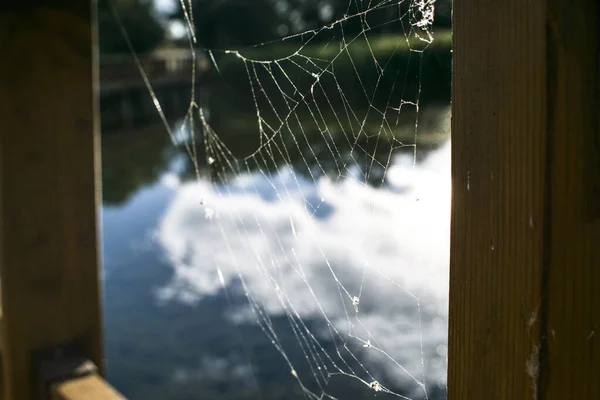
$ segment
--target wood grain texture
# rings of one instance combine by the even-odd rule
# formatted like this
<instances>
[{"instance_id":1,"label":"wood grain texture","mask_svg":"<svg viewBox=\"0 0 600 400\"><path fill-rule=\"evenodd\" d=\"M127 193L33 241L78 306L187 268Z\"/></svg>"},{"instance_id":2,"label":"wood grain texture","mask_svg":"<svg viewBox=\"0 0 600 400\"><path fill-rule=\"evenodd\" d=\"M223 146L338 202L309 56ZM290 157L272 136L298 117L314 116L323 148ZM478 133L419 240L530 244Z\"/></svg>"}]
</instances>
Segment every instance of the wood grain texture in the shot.
<instances>
[{"instance_id":1,"label":"wood grain texture","mask_svg":"<svg viewBox=\"0 0 600 400\"><path fill-rule=\"evenodd\" d=\"M98 375L96 373L91 375L71 380L53 386L52 391L52 400L124 400L125 398L120 394Z\"/></svg>"},{"instance_id":2,"label":"wood grain texture","mask_svg":"<svg viewBox=\"0 0 600 400\"><path fill-rule=\"evenodd\" d=\"M597 150L598 122L598 5L595 0L545 0L489 2L474 0L454 0L452 159L453 196L451 240L448 395L449 400L510 399L600 399L600 352L596 336L600 327L600 292L600 222L594 212L598 207L594 183L600 181Z\"/></svg>"},{"instance_id":3,"label":"wood grain texture","mask_svg":"<svg viewBox=\"0 0 600 400\"><path fill-rule=\"evenodd\" d=\"M598 132L598 112L597 92L600 69L597 58L598 46L598 0L551 0L548 9L549 81L548 101L551 148L550 239L548 244L549 262L547 277L547 324L546 329L547 365L542 365L542 379L539 385L545 399L600 399L600 220L590 212L590 200L599 201L590 196L590 187L600 181L600 172L596 169L600 156L594 145Z\"/></svg>"},{"instance_id":4,"label":"wood grain texture","mask_svg":"<svg viewBox=\"0 0 600 400\"><path fill-rule=\"evenodd\" d=\"M90 21L68 12L45 9L32 9L25 13L0 13L0 210L0 268L3 307L2 336L5 399L33 399L33 355L36 350L74 340L78 342L82 353L100 367L102 363L101 329L97 223L97 182L95 168L94 101L92 71L92 46Z\"/></svg>"},{"instance_id":5,"label":"wood grain texture","mask_svg":"<svg viewBox=\"0 0 600 400\"><path fill-rule=\"evenodd\" d=\"M540 332L538 321L542 303L543 250L545 222L546 164L546 124L545 35L546 13L544 0L510 0L502 1L454 0L453 5L452 167L452 200L448 380L448 398L452 400L536 399L537 376L527 373L528 361L537 361Z\"/></svg>"}]
</instances>

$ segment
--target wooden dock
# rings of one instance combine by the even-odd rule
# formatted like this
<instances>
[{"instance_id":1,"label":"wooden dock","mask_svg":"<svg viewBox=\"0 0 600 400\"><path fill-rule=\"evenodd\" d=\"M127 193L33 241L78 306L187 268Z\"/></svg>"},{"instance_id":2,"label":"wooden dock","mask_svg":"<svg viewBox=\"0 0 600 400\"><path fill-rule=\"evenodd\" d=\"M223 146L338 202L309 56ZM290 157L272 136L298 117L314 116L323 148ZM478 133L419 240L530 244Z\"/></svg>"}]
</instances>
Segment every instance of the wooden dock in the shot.
<instances>
[{"instance_id":1,"label":"wooden dock","mask_svg":"<svg viewBox=\"0 0 600 400\"><path fill-rule=\"evenodd\" d=\"M99 91L101 122L103 131L113 131L120 128L128 129L134 126L145 125L151 120L159 118L154 101L149 92L148 84L161 105L162 110L170 117L177 118L185 114L191 98L192 78L195 74L196 87L200 85L203 74L209 68L204 57L198 57L195 62L188 49L172 49L139 58L138 65L132 55L122 55L102 58L99 67Z\"/></svg>"}]
</instances>

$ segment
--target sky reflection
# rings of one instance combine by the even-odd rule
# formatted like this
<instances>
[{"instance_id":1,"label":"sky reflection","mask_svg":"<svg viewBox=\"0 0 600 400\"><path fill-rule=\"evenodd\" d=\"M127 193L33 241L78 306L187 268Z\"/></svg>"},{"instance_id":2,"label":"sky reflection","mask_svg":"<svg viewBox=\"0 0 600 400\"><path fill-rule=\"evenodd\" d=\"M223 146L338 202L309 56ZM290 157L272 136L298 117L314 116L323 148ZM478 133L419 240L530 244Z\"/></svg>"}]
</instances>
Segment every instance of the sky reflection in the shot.
<instances>
[{"instance_id":1,"label":"sky reflection","mask_svg":"<svg viewBox=\"0 0 600 400\"><path fill-rule=\"evenodd\" d=\"M411 393L417 397L421 389L416 383L424 378L427 385L445 383L445 358L448 276L450 188L449 167L450 147L449 141L414 168L411 158L397 157L388 171L385 189L372 188L351 178L334 182L322 177L315 184L284 168L270 177L259 172L239 176L226 186L213 185L207 181L181 183L172 173L162 178L175 193L154 233L154 238L163 250L173 271L173 277L155 293L161 302L178 301L192 304L224 291L230 296L250 300L239 302L228 311L228 318L235 324L247 323L268 324L268 318L256 314L258 310L272 316L293 315L322 321L321 328L313 332L318 340L338 340L345 337L355 349L374 347L373 351L355 353L395 384L412 387Z\"/></svg>"}]
</instances>

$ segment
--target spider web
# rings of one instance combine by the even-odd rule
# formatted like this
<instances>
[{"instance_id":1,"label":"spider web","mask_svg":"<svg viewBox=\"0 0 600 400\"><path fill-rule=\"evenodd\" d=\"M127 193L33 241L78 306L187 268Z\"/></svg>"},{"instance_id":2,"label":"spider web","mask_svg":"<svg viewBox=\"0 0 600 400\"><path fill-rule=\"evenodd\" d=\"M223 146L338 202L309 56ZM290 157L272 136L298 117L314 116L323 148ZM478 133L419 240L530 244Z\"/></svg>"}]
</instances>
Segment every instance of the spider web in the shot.
<instances>
[{"instance_id":1,"label":"spider web","mask_svg":"<svg viewBox=\"0 0 600 400\"><path fill-rule=\"evenodd\" d=\"M445 383L447 223L449 210L448 143L421 162L416 151L421 130L443 130L448 116L437 117L420 110L422 59L432 41L433 0L349 0L348 13L330 24L244 49L203 49L198 43L194 29L192 4L181 0L193 69L201 57L209 60L224 85L220 95L228 97L233 116L237 107L251 107L255 112L253 122L239 116L239 140L226 137L212 127L216 112L202 99L197 87L197 71L192 71L190 101L183 121L172 128L136 53L131 51L166 130L174 145L185 149L196 180L188 184L174 179L179 191L156 233L156 240L165 250L174 269L173 279L157 294L162 301L196 302L215 293L225 293L230 304L228 317L235 324L252 323L258 326L282 359L288 374L305 399L348 398L348 388L356 391L351 398L364 398L374 395L408 399L433 398L431 390ZM394 40L383 40L375 33L386 25L395 33ZM252 356L247 354L250 380L257 382ZM347 24L361 22L359 34L346 34ZM398 53L408 54L402 68L392 61ZM371 17L384 12L391 17L374 25ZM383 45L391 47L384 57L376 50ZM443 248L431 250L417 241ZM231 86L246 96L232 95ZM419 214L418 222L406 215Z\"/></svg>"}]
</instances>

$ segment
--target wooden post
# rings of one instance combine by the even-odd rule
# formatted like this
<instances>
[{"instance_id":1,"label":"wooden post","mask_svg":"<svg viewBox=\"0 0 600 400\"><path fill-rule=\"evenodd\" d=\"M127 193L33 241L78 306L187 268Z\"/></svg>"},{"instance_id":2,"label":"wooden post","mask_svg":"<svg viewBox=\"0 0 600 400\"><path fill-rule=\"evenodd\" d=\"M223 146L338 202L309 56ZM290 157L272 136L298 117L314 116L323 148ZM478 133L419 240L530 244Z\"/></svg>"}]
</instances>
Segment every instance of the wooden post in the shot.
<instances>
[{"instance_id":1,"label":"wooden post","mask_svg":"<svg viewBox=\"0 0 600 400\"><path fill-rule=\"evenodd\" d=\"M541 343L542 368L540 372L540 392L548 399L564 399L569 398L600 399L600 335L600 298L600 224L598 186L600 182L600 155L596 146L600 128L598 116L600 109L600 65L597 60L600 49L600 6L596 0L555 0L548 3L548 135L551 142L548 153L549 160L548 239L544 250L548 255L544 284L543 335L547 336L546 342Z\"/></svg>"},{"instance_id":2,"label":"wooden post","mask_svg":"<svg viewBox=\"0 0 600 400\"><path fill-rule=\"evenodd\" d=\"M34 367L39 354L66 345L72 346L102 369L103 362L98 251L97 211L99 178L97 164L98 138L95 119L92 30L90 22L91 2L62 0L55 2L31 1L3 2L0 8L0 216L0 268L3 315L1 326L2 334L3 398L7 400L27 400L35 397ZM56 8L42 8L42 3Z\"/></svg>"},{"instance_id":3,"label":"wooden post","mask_svg":"<svg viewBox=\"0 0 600 400\"><path fill-rule=\"evenodd\" d=\"M596 0L507 0L499 2L455 0L453 4L452 187L453 193L451 243L448 378L448 398L452 400L509 399L599 399L600 395L600 231L598 184L600 177L598 145L598 50L598 4Z\"/></svg>"}]
</instances>

